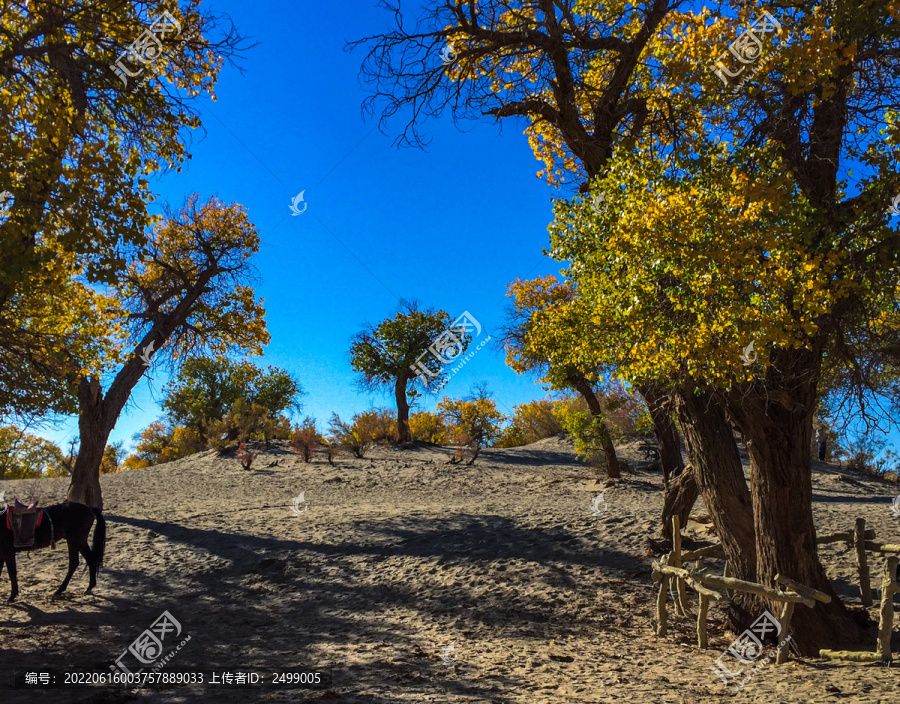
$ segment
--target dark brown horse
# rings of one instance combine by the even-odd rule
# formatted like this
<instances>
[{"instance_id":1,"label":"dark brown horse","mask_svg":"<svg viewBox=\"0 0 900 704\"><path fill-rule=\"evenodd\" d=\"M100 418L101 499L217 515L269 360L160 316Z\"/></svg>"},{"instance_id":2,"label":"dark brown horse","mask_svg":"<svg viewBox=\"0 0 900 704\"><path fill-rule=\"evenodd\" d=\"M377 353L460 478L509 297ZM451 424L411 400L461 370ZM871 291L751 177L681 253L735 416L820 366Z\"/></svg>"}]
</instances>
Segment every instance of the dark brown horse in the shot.
<instances>
[{"instance_id":1,"label":"dark brown horse","mask_svg":"<svg viewBox=\"0 0 900 704\"><path fill-rule=\"evenodd\" d=\"M9 527L13 506L0 514L0 573L5 562L9 573L12 587L9 602L13 602L19 594L15 556L17 552L48 547L63 539L67 541L69 562L67 575L55 594L63 594L79 564L79 551L84 557L90 570L89 585L85 593L90 593L96 584L97 573L103 559L106 539L106 527L105 520L99 510L79 503L65 502L40 509L44 512L40 522L34 529L34 544L29 547L15 547L13 530ZM88 539L95 517L97 521L92 548L88 544Z\"/></svg>"}]
</instances>

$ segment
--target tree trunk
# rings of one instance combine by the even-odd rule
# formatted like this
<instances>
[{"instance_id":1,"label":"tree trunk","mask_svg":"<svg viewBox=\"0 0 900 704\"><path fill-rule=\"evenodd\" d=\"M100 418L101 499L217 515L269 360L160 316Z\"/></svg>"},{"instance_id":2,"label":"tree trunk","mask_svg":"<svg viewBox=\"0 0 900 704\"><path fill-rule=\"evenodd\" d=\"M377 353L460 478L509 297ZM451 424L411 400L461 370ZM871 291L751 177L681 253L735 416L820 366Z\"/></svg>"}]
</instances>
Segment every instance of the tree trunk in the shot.
<instances>
[{"instance_id":1,"label":"tree trunk","mask_svg":"<svg viewBox=\"0 0 900 704\"><path fill-rule=\"evenodd\" d=\"M195 280L185 286L182 296L172 308L163 313L156 311L153 316L154 323L138 343L111 383L105 395L97 378L73 377L78 386L80 448L71 477L68 499L102 510L102 498L99 480L99 470L107 440L132 392L146 370L146 365L141 355L151 354L151 350L161 348L185 321L213 279L222 272L216 259L208 259L206 266L198 271Z\"/></svg>"},{"instance_id":2,"label":"tree trunk","mask_svg":"<svg viewBox=\"0 0 900 704\"><path fill-rule=\"evenodd\" d=\"M682 391L675 394L675 403L693 473L721 543L731 565L734 577L749 581L756 581L757 570L753 539L754 529L752 502L732 429L722 408L707 390L698 392Z\"/></svg>"},{"instance_id":3,"label":"tree trunk","mask_svg":"<svg viewBox=\"0 0 900 704\"><path fill-rule=\"evenodd\" d=\"M409 425L409 405L407 395L407 376L401 373L397 378L395 384L395 398L397 407L398 429L398 441L401 443L408 443L412 441Z\"/></svg>"},{"instance_id":4,"label":"tree trunk","mask_svg":"<svg viewBox=\"0 0 900 704\"><path fill-rule=\"evenodd\" d=\"M661 533L663 538L668 541L672 541L673 537L672 522L672 517L676 515L679 517L679 525L683 527L687 524L691 511L700 493L691 465L687 465L671 483L666 486L661 523Z\"/></svg>"},{"instance_id":5,"label":"tree trunk","mask_svg":"<svg viewBox=\"0 0 900 704\"><path fill-rule=\"evenodd\" d=\"M80 445L73 469L67 500L80 503L102 510L103 504L99 476L99 470L106 444L111 428L104 428L102 389L97 379L80 379L78 388L79 416L79 431Z\"/></svg>"},{"instance_id":6,"label":"tree trunk","mask_svg":"<svg viewBox=\"0 0 900 704\"><path fill-rule=\"evenodd\" d=\"M812 511L811 463L808 450L811 441L812 417L816 406L820 354L814 350L780 350L775 352L764 384L738 387L722 393L729 411L745 438L751 463L751 474L759 579L762 584L774 586L774 576L779 574L830 595L832 599L829 604L818 603L811 609L798 604L793 616L793 640L802 655L817 655L820 649L837 649L858 643L862 631L835 593L819 560Z\"/></svg>"},{"instance_id":7,"label":"tree trunk","mask_svg":"<svg viewBox=\"0 0 900 704\"><path fill-rule=\"evenodd\" d=\"M593 417L599 425L601 444L609 478L620 478L621 474L616 452L610 433L604 419L603 411L592 385L582 373L570 369L568 376L568 381L584 398Z\"/></svg>"},{"instance_id":8,"label":"tree trunk","mask_svg":"<svg viewBox=\"0 0 900 704\"><path fill-rule=\"evenodd\" d=\"M677 428L672 416L673 409L669 398L657 384L645 384L638 389L647 404L648 410L654 425L654 430L658 443L660 463L663 472L664 482L668 485L670 479L678 476L684 468L680 442Z\"/></svg>"},{"instance_id":9,"label":"tree trunk","mask_svg":"<svg viewBox=\"0 0 900 704\"><path fill-rule=\"evenodd\" d=\"M621 474L616 452L609 430L604 421L600 421L600 436L607 473L610 478L620 478Z\"/></svg>"}]
</instances>

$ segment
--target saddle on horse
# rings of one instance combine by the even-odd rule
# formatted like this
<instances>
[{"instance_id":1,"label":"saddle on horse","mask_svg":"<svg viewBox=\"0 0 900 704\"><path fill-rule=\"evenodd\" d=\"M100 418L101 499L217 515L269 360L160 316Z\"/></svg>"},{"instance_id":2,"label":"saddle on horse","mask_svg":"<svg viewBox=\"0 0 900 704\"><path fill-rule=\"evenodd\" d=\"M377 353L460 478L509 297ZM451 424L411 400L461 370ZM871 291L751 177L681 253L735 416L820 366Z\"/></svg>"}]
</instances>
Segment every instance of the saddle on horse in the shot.
<instances>
[{"instance_id":1,"label":"saddle on horse","mask_svg":"<svg viewBox=\"0 0 900 704\"><path fill-rule=\"evenodd\" d=\"M14 548L34 548L36 540L36 528L42 524L44 511L37 508L36 502L26 506L16 499L13 505L9 506L7 512L7 527L13 531Z\"/></svg>"}]
</instances>

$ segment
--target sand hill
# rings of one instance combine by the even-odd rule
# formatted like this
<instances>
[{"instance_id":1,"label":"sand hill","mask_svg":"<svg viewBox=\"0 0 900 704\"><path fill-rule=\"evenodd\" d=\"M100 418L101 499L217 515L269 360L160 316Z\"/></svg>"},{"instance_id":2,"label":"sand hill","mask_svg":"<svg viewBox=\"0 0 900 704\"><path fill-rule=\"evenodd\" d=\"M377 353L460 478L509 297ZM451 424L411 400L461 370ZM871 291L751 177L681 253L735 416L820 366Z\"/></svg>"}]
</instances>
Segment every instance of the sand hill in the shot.
<instances>
[{"instance_id":1,"label":"sand hill","mask_svg":"<svg viewBox=\"0 0 900 704\"><path fill-rule=\"evenodd\" d=\"M655 533L662 502L661 476L638 469L607 489L602 515L592 516L591 501L600 488L565 441L550 439L521 448L486 451L474 468L447 465L448 449L425 447L404 451L377 449L365 460L341 458L333 468L321 457L306 465L284 447L270 447L247 472L235 460L211 450L167 465L102 477L109 536L106 564L94 596L85 596L86 576L79 570L65 598L50 598L65 573L65 548L19 556L21 601L7 607L8 578L0 579L0 674L17 667L106 667L165 609L177 618L192 638L165 669L333 667L334 683L328 689L280 691L186 689L136 694L106 690L53 690L53 702L443 702L719 702L725 689L709 668L733 639L715 610L710 622L710 650L696 648L693 621L675 619L663 640L652 635L654 592L646 536ZM882 666L803 660L761 670L734 699L749 702L896 702L899 672ZM898 486L815 463L815 518L820 531L848 530L857 516L865 517L880 539L900 540L900 522L889 509ZM823 546L823 559L838 592L851 603L859 601L853 556L843 545ZM37 495L45 504L63 499L68 480L2 482L6 494ZM692 521L686 533L699 541L712 537L709 527ZM34 701L34 696L4 689L3 702ZM633 446L622 455L640 468L642 458ZM304 492L297 516L291 501Z\"/></svg>"}]
</instances>

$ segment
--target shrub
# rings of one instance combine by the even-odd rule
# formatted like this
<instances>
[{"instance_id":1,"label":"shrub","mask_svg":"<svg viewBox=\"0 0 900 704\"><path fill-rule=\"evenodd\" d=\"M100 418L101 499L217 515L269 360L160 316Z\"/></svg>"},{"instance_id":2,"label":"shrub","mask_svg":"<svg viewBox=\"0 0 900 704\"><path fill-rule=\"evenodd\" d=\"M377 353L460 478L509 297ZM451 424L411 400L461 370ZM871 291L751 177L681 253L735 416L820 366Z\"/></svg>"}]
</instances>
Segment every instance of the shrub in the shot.
<instances>
[{"instance_id":1,"label":"shrub","mask_svg":"<svg viewBox=\"0 0 900 704\"><path fill-rule=\"evenodd\" d=\"M590 465L598 469L605 466L605 457L602 443L605 434L609 432L604 423L603 418L595 417L586 408L582 410L571 410L561 417L566 434L573 440L576 454L584 459Z\"/></svg>"},{"instance_id":2,"label":"shrub","mask_svg":"<svg viewBox=\"0 0 900 704\"><path fill-rule=\"evenodd\" d=\"M396 416L396 412L386 409L374 409L354 416L354 425L359 427L360 432L369 436L373 442L384 445L397 442L399 436Z\"/></svg>"},{"instance_id":3,"label":"shrub","mask_svg":"<svg viewBox=\"0 0 900 704\"><path fill-rule=\"evenodd\" d=\"M330 445L336 445L351 452L356 458L363 458L373 443L372 431L374 426L359 414L354 416L352 424L348 424L341 420L338 414L333 413L329 425L329 430L331 437Z\"/></svg>"},{"instance_id":4,"label":"shrub","mask_svg":"<svg viewBox=\"0 0 900 704\"><path fill-rule=\"evenodd\" d=\"M509 448L522 446L528 444L526 440L524 432L522 428L512 423L504 428L495 444L499 448Z\"/></svg>"},{"instance_id":5,"label":"shrub","mask_svg":"<svg viewBox=\"0 0 900 704\"><path fill-rule=\"evenodd\" d=\"M302 456L306 464L310 461L317 447L319 446L321 439L316 427L316 420L310 417L306 417L302 424L296 424L290 441L293 451Z\"/></svg>"},{"instance_id":6,"label":"shrub","mask_svg":"<svg viewBox=\"0 0 900 704\"><path fill-rule=\"evenodd\" d=\"M532 443L545 438L557 436L562 433L563 429L556 411L562 400L546 398L514 406L514 412L509 425L504 430L497 443L497 447L513 447Z\"/></svg>"},{"instance_id":7,"label":"shrub","mask_svg":"<svg viewBox=\"0 0 900 704\"><path fill-rule=\"evenodd\" d=\"M412 438L416 441L427 442L439 445L443 445L447 444L449 440L448 433L449 430L440 414L423 411L412 413L409 419L409 424Z\"/></svg>"},{"instance_id":8,"label":"shrub","mask_svg":"<svg viewBox=\"0 0 900 704\"><path fill-rule=\"evenodd\" d=\"M137 443L134 455L127 456L122 464L122 469L137 469L172 461L188 456L204 449L205 445L195 431L179 426L171 427L163 421L155 421L133 438Z\"/></svg>"},{"instance_id":9,"label":"shrub","mask_svg":"<svg viewBox=\"0 0 900 704\"><path fill-rule=\"evenodd\" d=\"M835 457L847 459L847 468L875 476L888 478L893 474L900 474L900 466L897 454L887 448L887 440L876 436L872 433L849 434L845 433L840 436L840 442L829 454Z\"/></svg>"},{"instance_id":10,"label":"shrub","mask_svg":"<svg viewBox=\"0 0 900 704\"><path fill-rule=\"evenodd\" d=\"M106 445L102 458L99 470L101 474L115 473L124 468L125 451L123 441Z\"/></svg>"},{"instance_id":11,"label":"shrub","mask_svg":"<svg viewBox=\"0 0 900 704\"><path fill-rule=\"evenodd\" d=\"M251 451L244 443L240 443L236 456L236 457L244 470L250 470L253 462L258 455L258 453Z\"/></svg>"},{"instance_id":12,"label":"shrub","mask_svg":"<svg viewBox=\"0 0 900 704\"><path fill-rule=\"evenodd\" d=\"M1 426L0 431L0 479L17 479L34 478L58 474L58 469L64 460L63 453L54 443L13 426Z\"/></svg>"},{"instance_id":13,"label":"shrub","mask_svg":"<svg viewBox=\"0 0 900 704\"><path fill-rule=\"evenodd\" d=\"M236 442L245 443L251 440L263 440L268 445L271 439L288 439L292 433L288 419L282 416L272 418L268 409L260 404L252 403L242 398L234 403L230 412L220 421L211 424L209 430L209 445L221 450Z\"/></svg>"},{"instance_id":14,"label":"shrub","mask_svg":"<svg viewBox=\"0 0 900 704\"><path fill-rule=\"evenodd\" d=\"M482 448L492 443L500 433L500 425L505 418L496 408L496 403L488 397L487 392L482 388L466 399L451 399L444 397L438 405L438 409L450 428L451 442L467 449L470 456L467 466L473 465ZM457 460L462 460L462 455Z\"/></svg>"},{"instance_id":15,"label":"shrub","mask_svg":"<svg viewBox=\"0 0 900 704\"><path fill-rule=\"evenodd\" d=\"M333 439L328 439L323 441L326 450L326 454L329 465L334 466L334 461L340 454L340 446L333 441Z\"/></svg>"},{"instance_id":16,"label":"shrub","mask_svg":"<svg viewBox=\"0 0 900 704\"><path fill-rule=\"evenodd\" d=\"M609 383L602 386L596 394L612 439L618 441L630 436L648 437L653 435L654 429L653 423L645 404L635 396L630 394L618 384ZM568 429L581 421L566 419L571 414L582 414L590 411L583 396L571 394L554 401L552 412L564 432L571 435Z\"/></svg>"}]
</instances>

